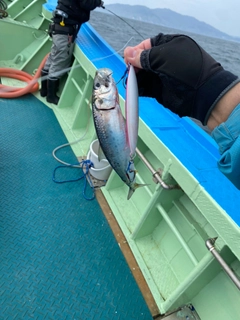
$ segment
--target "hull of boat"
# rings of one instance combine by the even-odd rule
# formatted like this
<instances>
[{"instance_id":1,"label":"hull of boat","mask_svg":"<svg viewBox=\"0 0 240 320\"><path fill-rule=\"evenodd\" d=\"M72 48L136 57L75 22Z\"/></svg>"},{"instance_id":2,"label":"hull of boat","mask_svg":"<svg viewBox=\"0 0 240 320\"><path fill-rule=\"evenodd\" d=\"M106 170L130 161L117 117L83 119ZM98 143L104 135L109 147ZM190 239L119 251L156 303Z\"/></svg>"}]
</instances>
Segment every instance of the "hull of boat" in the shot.
<instances>
[{"instance_id":1,"label":"hull of boat","mask_svg":"<svg viewBox=\"0 0 240 320\"><path fill-rule=\"evenodd\" d=\"M134 161L137 171L137 182L147 185L143 188L139 188L128 202L127 197L127 187L113 170L107 182L101 190L126 239L150 289L161 314L173 311L184 305L193 305L201 320L236 320L240 313L240 292L236 285L207 248L205 242L209 239L216 238L215 248L237 277L240 278L240 217L237 209L240 205L239 191L218 171L216 163L218 156L217 147L206 134L187 118L181 119L159 106L155 100L140 98L140 118L138 143L137 147L139 151ZM121 57L113 54L113 50L90 25L86 24L82 27L77 39L74 54L74 60L71 70L65 74L60 84L61 96L58 106L48 105L54 112L69 142L85 137L78 143L71 146L77 157L82 157L88 155L90 143L97 138L91 114L91 100L93 80L96 69L104 67L112 69L115 80L119 80L125 71L125 66ZM33 74L51 47L51 40L47 33L48 24L51 18L51 12L54 8L54 1L19 1L9 4L9 18L0 20L1 38L4 43L0 53L0 67L11 67ZM142 155L164 182L163 186L156 182L152 173L143 161ZM124 113L125 89L121 82L118 86L121 107ZM2 79L4 84L14 84L14 80ZM37 92L36 97L45 102ZM175 189L168 186L177 186Z\"/></svg>"}]
</instances>

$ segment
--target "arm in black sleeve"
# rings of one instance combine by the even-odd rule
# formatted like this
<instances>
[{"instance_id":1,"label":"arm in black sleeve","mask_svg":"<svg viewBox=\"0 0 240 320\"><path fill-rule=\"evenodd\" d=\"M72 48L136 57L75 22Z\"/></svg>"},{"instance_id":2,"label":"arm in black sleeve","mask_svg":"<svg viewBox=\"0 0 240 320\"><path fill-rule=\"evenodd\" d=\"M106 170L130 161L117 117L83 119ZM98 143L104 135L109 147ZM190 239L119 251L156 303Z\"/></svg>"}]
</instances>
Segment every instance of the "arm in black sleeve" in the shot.
<instances>
[{"instance_id":1,"label":"arm in black sleeve","mask_svg":"<svg viewBox=\"0 0 240 320\"><path fill-rule=\"evenodd\" d=\"M101 4L101 0L79 0L78 2L80 7L85 10L90 11L95 9L95 8L100 6Z\"/></svg>"},{"instance_id":2,"label":"arm in black sleeve","mask_svg":"<svg viewBox=\"0 0 240 320\"><path fill-rule=\"evenodd\" d=\"M180 35L178 34L167 34L159 33L158 35L150 39L152 47L157 46L161 44L167 43L167 42L171 41L174 37L178 37Z\"/></svg>"},{"instance_id":3,"label":"arm in black sleeve","mask_svg":"<svg viewBox=\"0 0 240 320\"><path fill-rule=\"evenodd\" d=\"M222 69L221 65L217 62L207 53L191 38L185 35L169 35L163 36L161 34L152 39L154 46L150 49L142 51L140 57L140 61L143 69L159 75L165 75L181 83L190 87L196 88L200 86L213 74Z\"/></svg>"},{"instance_id":4,"label":"arm in black sleeve","mask_svg":"<svg viewBox=\"0 0 240 320\"><path fill-rule=\"evenodd\" d=\"M158 35L150 39L151 44L152 48L150 49L145 50L141 53L140 60L142 68L147 71L152 71L152 72L156 71L154 66L154 70L151 62L150 53L151 52L155 52L157 53L153 56L157 56L157 67L160 67L161 63L165 63L165 59L161 59L161 51L160 46L165 44L171 41L175 38L179 37L179 34L167 34L159 33ZM159 47L159 48L155 48L158 47Z\"/></svg>"}]
</instances>

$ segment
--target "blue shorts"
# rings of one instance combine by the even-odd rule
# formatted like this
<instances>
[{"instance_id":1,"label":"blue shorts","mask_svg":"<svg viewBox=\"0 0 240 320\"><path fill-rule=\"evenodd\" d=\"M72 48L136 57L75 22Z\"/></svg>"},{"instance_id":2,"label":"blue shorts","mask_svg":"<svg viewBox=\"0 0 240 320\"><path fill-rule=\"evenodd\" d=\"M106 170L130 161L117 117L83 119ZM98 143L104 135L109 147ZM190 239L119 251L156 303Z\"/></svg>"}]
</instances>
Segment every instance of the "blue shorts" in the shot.
<instances>
[{"instance_id":1,"label":"blue shorts","mask_svg":"<svg viewBox=\"0 0 240 320\"><path fill-rule=\"evenodd\" d=\"M218 162L218 167L221 172L240 190L240 104L238 104L232 112L226 121L222 123L213 130L211 136L212 134L213 139L217 142L221 156Z\"/></svg>"}]
</instances>

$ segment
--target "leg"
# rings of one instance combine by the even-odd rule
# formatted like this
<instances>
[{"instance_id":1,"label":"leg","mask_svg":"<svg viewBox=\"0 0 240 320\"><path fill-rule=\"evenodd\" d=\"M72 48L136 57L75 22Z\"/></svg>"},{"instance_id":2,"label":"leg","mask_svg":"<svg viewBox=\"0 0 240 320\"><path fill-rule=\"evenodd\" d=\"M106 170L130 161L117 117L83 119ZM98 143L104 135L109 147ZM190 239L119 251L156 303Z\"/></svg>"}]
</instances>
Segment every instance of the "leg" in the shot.
<instances>
[{"instance_id":1,"label":"leg","mask_svg":"<svg viewBox=\"0 0 240 320\"><path fill-rule=\"evenodd\" d=\"M41 85L40 94L42 97L46 97L47 95L47 81L49 70L51 63L51 52L48 57L42 70L41 71ZM51 49L51 51L54 46L54 44L53 44Z\"/></svg>"},{"instance_id":2,"label":"leg","mask_svg":"<svg viewBox=\"0 0 240 320\"><path fill-rule=\"evenodd\" d=\"M50 65L49 68L47 86L48 87L47 100L50 103L58 104L59 98L56 94L58 89L59 84L59 80L62 75L63 74L68 71L68 67L71 65L71 61L74 45L73 43L69 43L69 36L67 35L58 34L52 36L53 42L51 52L47 61Z\"/></svg>"},{"instance_id":3,"label":"leg","mask_svg":"<svg viewBox=\"0 0 240 320\"><path fill-rule=\"evenodd\" d=\"M41 74L41 85L40 94L42 97L46 97L47 95L47 81L48 71L47 71L44 69L42 69Z\"/></svg>"}]
</instances>

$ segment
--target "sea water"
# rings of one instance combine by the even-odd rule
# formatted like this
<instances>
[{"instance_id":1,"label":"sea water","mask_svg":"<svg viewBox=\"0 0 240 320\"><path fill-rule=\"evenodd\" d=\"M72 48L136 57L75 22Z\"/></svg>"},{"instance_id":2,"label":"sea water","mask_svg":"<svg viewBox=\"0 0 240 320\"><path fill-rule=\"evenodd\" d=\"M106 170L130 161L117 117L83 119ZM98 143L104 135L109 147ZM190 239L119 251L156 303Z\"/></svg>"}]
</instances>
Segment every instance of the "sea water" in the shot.
<instances>
[{"instance_id":1,"label":"sea water","mask_svg":"<svg viewBox=\"0 0 240 320\"><path fill-rule=\"evenodd\" d=\"M205 36L174 29L167 28L159 25L150 24L145 22L124 18L119 18L113 15L94 11L91 14L90 23L95 29L110 45L113 49L123 56L124 47L127 45L133 46L145 39L156 35L161 32L170 34L179 33L189 35L203 48L219 62L224 68L240 77L240 43ZM126 24L123 20L127 22Z\"/></svg>"}]
</instances>

